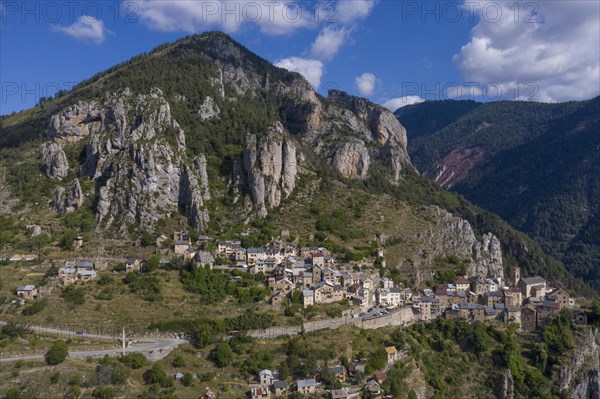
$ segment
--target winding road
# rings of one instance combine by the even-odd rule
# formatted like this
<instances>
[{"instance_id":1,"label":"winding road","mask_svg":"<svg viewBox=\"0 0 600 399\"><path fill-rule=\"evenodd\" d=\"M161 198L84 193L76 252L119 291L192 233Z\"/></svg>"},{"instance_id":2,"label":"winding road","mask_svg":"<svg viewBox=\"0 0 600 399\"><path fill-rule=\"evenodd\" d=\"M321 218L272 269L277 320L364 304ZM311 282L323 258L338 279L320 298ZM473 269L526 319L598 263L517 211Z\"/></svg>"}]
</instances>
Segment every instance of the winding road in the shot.
<instances>
[{"instance_id":1,"label":"winding road","mask_svg":"<svg viewBox=\"0 0 600 399\"><path fill-rule=\"evenodd\" d=\"M138 352L144 353L148 357L156 360L164 357L181 344L189 343L189 341L176 338L145 338L140 342L135 342L124 348L120 347L111 349L87 351L69 351L69 358L105 357L105 355L114 356L125 353ZM28 326L29 330L35 333L62 336L74 336L73 331L62 330L58 329L35 326ZM22 360L35 360L44 359L45 355L40 354L36 355L27 355L15 357L5 357L0 354L0 362L12 362ZM118 339L114 336L82 333L75 335L78 337L114 341ZM6 325L6 321L0 321L0 325Z\"/></svg>"}]
</instances>

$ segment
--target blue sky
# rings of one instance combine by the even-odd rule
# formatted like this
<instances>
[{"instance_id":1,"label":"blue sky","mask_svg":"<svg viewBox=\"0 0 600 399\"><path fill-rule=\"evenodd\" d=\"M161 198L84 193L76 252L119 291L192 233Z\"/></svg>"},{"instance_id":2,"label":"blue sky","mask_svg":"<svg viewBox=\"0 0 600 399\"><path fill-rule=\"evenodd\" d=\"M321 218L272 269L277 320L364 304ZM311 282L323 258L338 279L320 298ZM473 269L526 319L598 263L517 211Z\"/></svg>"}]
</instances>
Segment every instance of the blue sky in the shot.
<instances>
[{"instance_id":1,"label":"blue sky","mask_svg":"<svg viewBox=\"0 0 600 399\"><path fill-rule=\"evenodd\" d=\"M256 53L278 65L302 72L322 95L331 87L366 97L394 109L402 105L423 100L472 98L481 101L521 99L550 102L587 99L600 94L600 1L549 1L527 2L479 0L458 2L361 0L305 1L198 0L50 1L2 1L0 9L0 113L5 114L31 107L43 96L51 95L111 66L165 42L208 30L223 30Z\"/></svg>"}]
</instances>

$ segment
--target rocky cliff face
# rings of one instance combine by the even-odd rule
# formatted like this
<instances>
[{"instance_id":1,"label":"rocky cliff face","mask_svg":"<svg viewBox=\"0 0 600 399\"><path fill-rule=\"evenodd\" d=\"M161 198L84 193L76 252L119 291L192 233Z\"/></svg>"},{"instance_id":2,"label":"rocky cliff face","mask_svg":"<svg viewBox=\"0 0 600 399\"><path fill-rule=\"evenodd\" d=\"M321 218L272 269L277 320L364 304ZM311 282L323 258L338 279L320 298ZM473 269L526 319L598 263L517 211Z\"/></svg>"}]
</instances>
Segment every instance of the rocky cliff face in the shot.
<instances>
[{"instance_id":1,"label":"rocky cliff face","mask_svg":"<svg viewBox=\"0 0 600 399\"><path fill-rule=\"evenodd\" d=\"M485 277L504 277L503 262L501 244L497 237L490 233L484 234L480 242L476 237L471 225L464 219L457 217L438 207L433 206L421 210L427 223L419 222L419 229L411 234L407 233L400 233L407 247L414 248L414 254L407 259L409 266L403 260L400 265L401 269L410 272L414 272L417 283L423 282L431 278L435 270L430 267L437 258L453 255L464 261L467 268L467 275L472 276L479 275ZM400 231L404 230L400 225Z\"/></svg>"},{"instance_id":2,"label":"rocky cliff face","mask_svg":"<svg viewBox=\"0 0 600 399\"><path fill-rule=\"evenodd\" d=\"M514 380L510 369L506 369L502 375L499 379L496 392L497 392L496 398L500 399L515 399Z\"/></svg>"},{"instance_id":3,"label":"rocky cliff face","mask_svg":"<svg viewBox=\"0 0 600 399\"><path fill-rule=\"evenodd\" d=\"M57 186L55 192L55 197L50 204L51 208L57 212L62 213L67 213L72 212L80 208L83 204L84 196L79 180L75 178L67 190L62 186Z\"/></svg>"},{"instance_id":4,"label":"rocky cliff face","mask_svg":"<svg viewBox=\"0 0 600 399\"><path fill-rule=\"evenodd\" d=\"M354 178L364 178L368 172L369 164L369 157L383 161L392 177L396 182L400 177L400 173L404 167L412 167L408 156L406 131L391 112L362 98L354 97L342 92L332 90L329 94L327 107L325 112L328 119L332 120L330 129L347 134L359 140L356 144L350 146L343 144L334 157L334 166L347 177ZM340 158L339 152L347 154ZM358 176L355 172L364 169Z\"/></svg>"},{"instance_id":5,"label":"rocky cliff face","mask_svg":"<svg viewBox=\"0 0 600 399\"><path fill-rule=\"evenodd\" d=\"M556 380L561 390L566 389L570 396L575 399L600 399L600 331L596 328L584 328L577 331L575 342L575 349L569 352L569 354L562 362Z\"/></svg>"},{"instance_id":6,"label":"rocky cliff face","mask_svg":"<svg viewBox=\"0 0 600 399\"><path fill-rule=\"evenodd\" d=\"M267 209L279 206L282 199L288 197L294 189L296 184L297 168L296 147L289 137L286 137L282 124L278 122L269 127L264 136L248 135L243 157L243 162L245 175L255 208L261 218L267 215Z\"/></svg>"},{"instance_id":7,"label":"rocky cliff face","mask_svg":"<svg viewBox=\"0 0 600 399\"><path fill-rule=\"evenodd\" d=\"M192 163L185 158L185 133L171 115L170 106L160 89L153 89L147 94L135 95L127 89L119 93L109 93L102 102L81 102L60 112L52 118L47 133L48 142L42 150L46 174L54 178L64 178L70 169L61 147L86 139L85 159L81 167L81 173L101 182L96 210L97 219L101 226L108 227L119 221L127 223L139 223L142 227L149 228L161 218L170 216L180 208L184 209L192 226L201 230L209 218L202 205L209 197L205 158L201 155ZM67 196L68 200L62 199L64 192L57 192L54 209L61 212L71 209L73 195Z\"/></svg>"}]
</instances>

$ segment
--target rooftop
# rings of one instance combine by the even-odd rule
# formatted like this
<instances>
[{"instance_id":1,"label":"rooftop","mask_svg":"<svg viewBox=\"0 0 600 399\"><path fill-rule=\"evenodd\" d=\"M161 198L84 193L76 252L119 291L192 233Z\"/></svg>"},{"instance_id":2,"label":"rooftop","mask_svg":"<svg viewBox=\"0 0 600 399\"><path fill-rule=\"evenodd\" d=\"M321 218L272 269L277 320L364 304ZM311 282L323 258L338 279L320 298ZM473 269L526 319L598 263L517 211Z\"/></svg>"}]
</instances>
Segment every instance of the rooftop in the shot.
<instances>
[{"instance_id":1,"label":"rooftop","mask_svg":"<svg viewBox=\"0 0 600 399\"><path fill-rule=\"evenodd\" d=\"M539 276L533 276L535 277L522 278L521 280L528 285L546 284L546 280L543 277Z\"/></svg>"},{"instance_id":2,"label":"rooftop","mask_svg":"<svg viewBox=\"0 0 600 399\"><path fill-rule=\"evenodd\" d=\"M307 379L303 380L298 380L297 383L297 387L299 388L303 388L312 386L316 386L317 384L315 379Z\"/></svg>"}]
</instances>

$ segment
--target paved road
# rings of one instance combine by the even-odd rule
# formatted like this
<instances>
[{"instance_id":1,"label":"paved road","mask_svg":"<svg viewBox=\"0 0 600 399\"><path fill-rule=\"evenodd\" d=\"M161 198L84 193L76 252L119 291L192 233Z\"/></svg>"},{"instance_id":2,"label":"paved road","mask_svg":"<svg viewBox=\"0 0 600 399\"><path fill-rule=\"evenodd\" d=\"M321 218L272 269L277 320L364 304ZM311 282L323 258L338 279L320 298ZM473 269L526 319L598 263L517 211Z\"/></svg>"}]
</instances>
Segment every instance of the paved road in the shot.
<instances>
[{"instance_id":1,"label":"paved road","mask_svg":"<svg viewBox=\"0 0 600 399\"><path fill-rule=\"evenodd\" d=\"M90 351L75 351L69 352L69 357L74 358L101 357L106 355L113 356L123 353L136 352L141 352L151 356L157 359L165 356L179 345L190 342L182 339L158 338L144 338L141 342L133 343L126 348L116 347L111 349ZM71 331L35 326L29 326L30 331L51 335L59 335L74 336L73 332ZM0 356L0 362L11 362L21 360L32 360L43 359L45 355L39 354L8 358ZM75 336L79 337L114 341L117 339L113 336L82 333ZM0 320L0 325L4 325L7 323Z\"/></svg>"}]
</instances>

